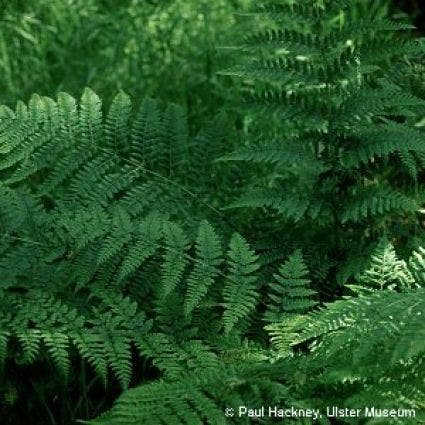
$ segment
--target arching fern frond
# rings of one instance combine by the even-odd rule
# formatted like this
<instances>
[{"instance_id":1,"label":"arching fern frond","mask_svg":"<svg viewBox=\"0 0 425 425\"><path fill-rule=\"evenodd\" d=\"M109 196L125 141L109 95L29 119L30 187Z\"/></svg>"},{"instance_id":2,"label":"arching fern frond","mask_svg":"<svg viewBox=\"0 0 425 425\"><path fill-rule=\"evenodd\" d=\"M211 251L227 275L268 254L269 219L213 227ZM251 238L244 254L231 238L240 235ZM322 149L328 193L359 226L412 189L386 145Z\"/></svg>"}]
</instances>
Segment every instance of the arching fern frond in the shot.
<instances>
[{"instance_id":1,"label":"arching fern frond","mask_svg":"<svg viewBox=\"0 0 425 425\"><path fill-rule=\"evenodd\" d=\"M228 424L228 419L224 413L226 407L237 413L238 406L245 400L253 398L257 400L270 400L277 402L290 399L284 385L279 383L276 377L280 375L284 369L282 365L254 364L249 362L244 365L240 364L219 366L208 372L201 374L188 374L176 381L160 381L146 384L125 392L110 411L96 419L85 423L96 425L106 424L116 425L125 423L129 425L157 421L158 424L171 423L178 425L189 424Z\"/></svg>"}]
</instances>

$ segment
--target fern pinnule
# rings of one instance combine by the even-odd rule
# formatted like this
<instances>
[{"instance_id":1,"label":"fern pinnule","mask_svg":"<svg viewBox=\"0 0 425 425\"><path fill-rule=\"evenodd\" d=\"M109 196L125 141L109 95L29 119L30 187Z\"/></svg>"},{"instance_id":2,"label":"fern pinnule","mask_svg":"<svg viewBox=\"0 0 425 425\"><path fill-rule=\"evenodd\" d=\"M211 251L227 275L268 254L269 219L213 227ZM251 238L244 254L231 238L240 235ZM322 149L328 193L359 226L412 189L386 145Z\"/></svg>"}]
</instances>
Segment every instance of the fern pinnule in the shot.
<instances>
[{"instance_id":1,"label":"fern pinnule","mask_svg":"<svg viewBox=\"0 0 425 425\"><path fill-rule=\"evenodd\" d=\"M94 146L98 144L103 136L102 107L101 101L97 94L90 89L86 87L81 98L79 116L79 125L81 132L82 142Z\"/></svg>"},{"instance_id":2,"label":"fern pinnule","mask_svg":"<svg viewBox=\"0 0 425 425\"><path fill-rule=\"evenodd\" d=\"M104 147L109 150L115 153L115 155L121 155L126 152L127 146L129 141L130 127L129 123L132 109L132 103L130 97L121 90L114 98L108 112L105 122L105 139Z\"/></svg>"}]
</instances>

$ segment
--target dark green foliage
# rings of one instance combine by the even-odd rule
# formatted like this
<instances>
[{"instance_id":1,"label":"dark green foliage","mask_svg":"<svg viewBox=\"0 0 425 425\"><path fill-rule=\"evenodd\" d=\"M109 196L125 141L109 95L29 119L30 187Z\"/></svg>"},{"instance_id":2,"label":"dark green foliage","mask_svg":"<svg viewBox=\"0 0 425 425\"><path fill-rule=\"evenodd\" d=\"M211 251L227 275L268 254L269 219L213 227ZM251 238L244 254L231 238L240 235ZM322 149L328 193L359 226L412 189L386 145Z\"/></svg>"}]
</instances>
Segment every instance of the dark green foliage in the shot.
<instances>
[{"instance_id":1,"label":"dark green foliage","mask_svg":"<svg viewBox=\"0 0 425 425\"><path fill-rule=\"evenodd\" d=\"M156 101L149 99L143 102L139 113L132 115L130 98L121 92L117 96L104 120L99 97L87 88L79 105L69 94L61 93L56 101L35 95L27 106L20 102L15 111L3 108L1 165L3 180L0 190L0 216L3 233L1 247L1 363L16 360L19 365L35 364L47 354L63 380L67 379L78 355L90 364L97 377L107 386L109 368L122 387L127 387L132 377L132 345L143 348L145 335L151 330L156 298L162 310L161 317L173 314L163 303L176 290L188 293L185 305L194 307L203 296L203 290L218 277L215 242L207 236L215 232L205 220L201 225L197 259L188 254L189 238L173 218L191 217L188 228L195 230L200 220L212 214L218 223L222 219L213 209L203 212L204 204L197 201L197 196L185 182L199 149L206 149L211 142L204 132L194 138L189 136L184 112L173 104L164 110ZM206 193L210 178L205 173L203 183L194 189L199 194ZM212 260L210 278L205 275L205 263ZM192 270L186 281L185 270L189 262ZM3 385L11 385L6 373ZM205 144L199 146L199 136Z\"/></svg>"},{"instance_id":2,"label":"dark green foliage","mask_svg":"<svg viewBox=\"0 0 425 425\"><path fill-rule=\"evenodd\" d=\"M268 403L274 400L281 400L286 393L286 389L281 383L270 381L270 376L277 376L281 370L278 365L262 364L252 364L248 361L242 365L237 364L218 367L210 371L204 369L200 375L188 375L178 381L162 382L155 382L141 386L125 393L117 402L112 411L89 423L96 424L138 424L142 423L163 424L167 423L200 425L205 424L228 424L229 420L224 414L225 407L242 405L247 400L263 401ZM236 418L234 423L248 423Z\"/></svg>"},{"instance_id":3,"label":"dark green foliage","mask_svg":"<svg viewBox=\"0 0 425 425\"><path fill-rule=\"evenodd\" d=\"M95 0L6 2L1 12L0 59L2 97L9 106L0 106L0 423L6 425L35 424L181 425L275 423L281 421L303 425L402 423L415 425L425 421L424 340L425 262L423 208L425 90L423 82L423 41L416 39L406 16L390 16L395 6L390 1L338 0L190 1ZM267 415L269 406L319 410L317 418L275 418ZM364 417L365 406L381 409L401 409L408 418ZM355 418L328 417L327 405L361 410ZM33 90L56 98L34 95L11 110L12 98L26 98ZM265 417L253 418L241 409L265 409ZM88 83L102 96L87 87L78 101L72 96ZM233 45L240 34L239 46L216 49L216 44ZM237 79L215 75L218 68Z\"/></svg>"},{"instance_id":4,"label":"dark green foliage","mask_svg":"<svg viewBox=\"0 0 425 425\"><path fill-rule=\"evenodd\" d=\"M148 0L78 0L72 1L52 0L1 0L0 5L1 30L0 41L0 102L12 106L18 98L27 100L34 92L52 96L61 91L66 91L77 97L83 87L89 85L109 103L118 90L123 89L138 101L146 96L154 96L186 106L190 116L194 118L191 123L196 129L218 111L215 105L230 97L230 84L218 79L215 73L221 66L221 56L215 48L234 32L233 12L243 8L247 0L230 1L225 0L189 2L185 0L152 1Z\"/></svg>"},{"instance_id":5,"label":"dark green foliage","mask_svg":"<svg viewBox=\"0 0 425 425\"><path fill-rule=\"evenodd\" d=\"M356 259L379 234L398 235L398 222L404 222L407 230L415 227L416 213L423 199L420 178L423 174L421 158L425 148L422 131L410 124L410 117L424 107L424 101L392 80L390 69L398 65L405 55L415 55L423 50L420 44L399 34L411 26L384 18L377 7L367 11L363 8L366 2L320 1L302 2L269 1L260 3L248 16L258 29L248 31L240 46L231 49L239 61L238 65L223 73L243 78L247 86L246 107L254 122L246 146L225 157L226 161L245 161L262 165L264 180L256 177L239 200L230 207L261 208L271 214L276 211L283 228L296 228L309 237L299 243L308 247L311 239L320 240L326 233L331 234L326 251L320 254L320 262L326 261L326 256L338 256L339 280L343 282L353 272L358 272L354 266Z\"/></svg>"},{"instance_id":6,"label":"dark green foliage","mask_svg":"<svg viewBox=\"0 0 425 425\"><path fill-rule=\"evenodd\" d=\"M364 276L373 276L350 288L366 293L329 303L318 310L307 314L306 307L298 314L291 313L268 327L273 344L272 350L264 349L258 353L252 346L244 355L239 346L239 357L220 354L220 363L211 360L211 353L198 348L198 361L206 361L201 373L175 373L163 381L148 383L126 393L118 399L112 410L90 424L107 424L139 423L145 421L182 424L188 421L193 424L246 423L243 418L226 419L223 414L225 406L244 406L247 399L259 404L289 403L294 406L306 405L326 411L326 406L337 405L353 408L372 405L379 409L392 409L396 405L410 415L414 409L417 416L394 422L416 424L423 420L424 394L423 370L425 349L423 320L424 308L423 279L411 280L412 273L424 270L423 250L413 253L408 265L391 255L379 273L374 273L387 255L381 253L393 251L390 244L382 242ZM410 276L410 282L399 291L392 289L374 289L375 277L379 275L384 287L389 287L394 278L389 271L397 268L406 276ZM296 252L281 269L283 275L294 268L293 275L306 274L300 254ZM360 423L387 423L388 418L377 417ZM310 347L308 354L297 353L299 347L306 344ZM173 367L173 359L167 356L167 368ZM166 344L168 353L168 342L156 341L156 347ZM316 398L318 392L326 397ZM268 393L264 402L263 391ZM256 393L251 394L254 385Z\"/></svg>"},{"instance_id":7,"label":"dark green foliage","mask_svg":"<svg viewBox=\"0 0 425 425\"><path fill-rule=\"evenodd\" d=\"M199 185L193 189L184 177L191 169L199 149L208 149L208 130L193 138L188 135L184 113L176 105L163 109L155 100L145 99L136 115L131 114L131 103L127 95L119 92L104 119L99 96L86 88L79 103L63 92L56 101L35 95L28 105L19 104L16 111L4 110L3 150L1 156L3 179L0 194L0 216L3 229L1 271L1 363L30 367L49 357L58 380L75 385L75 379L70 372L79 359L91 366L90 375L108 389L112 377L125 389L134 377L134 354L151 359L158 370L171 380L210 368L215 375L223 357L241 359L252 355L250 348L240 347L242 339L251 331L256 331L253 315L260 306L262 297L268 299L268 291L259 281L260 261L247 241L237 232L228 238L220 215L212 217L221 230L221 236L206 219L209 214L181 199L188 192L208 193L208 187ZM231 361L222 373L245 374L243 362L235 366ZM0 385L15 388L6 372ZM214 402L194 390L202 405ZM23 141L13 149L15 132ZM177 221L186 215L185 230ZM161 185L162 179L171 183L167 188ZM227 255L223 255L223 246L228 246ZM204 185L208 184L208 175L204 175ZM211 382L219 382L220 374Z\"/></svg>"}]
</instances>

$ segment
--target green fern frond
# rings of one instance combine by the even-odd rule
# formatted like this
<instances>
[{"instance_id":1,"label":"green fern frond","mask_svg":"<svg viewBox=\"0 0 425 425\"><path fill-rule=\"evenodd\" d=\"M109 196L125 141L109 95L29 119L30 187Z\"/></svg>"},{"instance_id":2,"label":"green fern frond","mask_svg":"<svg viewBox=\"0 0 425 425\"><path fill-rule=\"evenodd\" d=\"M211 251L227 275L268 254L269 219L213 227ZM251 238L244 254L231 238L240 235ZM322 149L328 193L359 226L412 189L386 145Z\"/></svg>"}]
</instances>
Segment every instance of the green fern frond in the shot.
<instances>
[{"instance_id":1,"label":"green fern frond","mask_svg":"<svg viewBox=\"0 0 425 425\"><path fill-rule=\"evenodd\" d=\"M401 292L387 290L377 291L371 294L354 298L350 297L327 304L325 308L305 316L288 328L293 335L292 345L296 347L300 344L309 344L311 351L309 355L301 359L298 367L303 369L308 375L318 373L321 389L337 386L347 393L345 403L365 402L368 396L375 395L379 405L388 407L396 403L417 408L423 404L423 362L425 350L423 329L424 299L423 288ZM276 343L287 340L288 327L273 330ZM318 389L314 384L310 391L314 391ZM331 368L325 366L332 364Z\"/></svg>"},{"instance_id":2,"label":"green fern frond","mask_svg":"<svg viewBox=\"0 0 425 425\"><path fill-rule=\"evenodd\" d=\"M279 269L279 274L274 274L274 282L269 283L269 300L265 314L265 320L269 323L275 323L287 316L304 314L313 308L317 303L313 298L316 292L309 288L310 282L308 275L308 269L303 259L301 251L297 249Z\"/></svg>"},{"instance_id":3,"label":"green fern frond","mask_svg":"<svg viewBox=\"0 0 425 425\"><path fill-rule=\"evenodd\" d=\"M385 188L373 187L362 191L351 199L347 200L347 205L342 212L341 217L342 224L349 221L358 222L374 216L381 216L387 213L392 213L415 212L418 208L417 202L413 199L400 192L393 191Z\"/></svg>"},{"instance_id":4,"label":"green fern frond","mask_svg":"<svg viewBox=\"0 0 425 425\"><path fill-rule=\"evenodd\" d=\"M99 266L114 256L125 244L129 242L133 228L133 224L128 214L123 209L118 208L114 212L112 220L112 226L110 234L105 240L99 250L97 257L97 263Z\"/></svg>"},{"instance_id":5,"label":"green fern frond","mask_svg":"<svg viewBox=\"0 0 425 425\"><path fill-rule=\"evenodd\" d=\"M189 139L187 125L187 119L183 110L178 105L169 105L163 115L164 138L168 143L166 159L168 163L166 175L171 177L175 175L183 176L185 172L185 167L188 167L189 163Z\"/></svg>"},{"instance_id":6,"label":"green fern frond","mask_svg":"<svg viewBox=\"0 0 425 425\"><path fill-rule=\"evenodd\" d=\"M2 370L3 369L7 354L8 340L10 335L8 332L2 331L0 333L0 370Z\"/></svg>"},{"instance_id":7,"label":"green fern frond","mask_svg":"<svg viewBox=\"0 0 425 425\"><path fill-rule=\"evenodd\" d=\"M139 111L134 120L131 136L131 147L130 158L133 160L142 164L149 169L156 169L157 162L164 164L165 148L163 144L163 126L161 122L161 116L158 103L151 99L145 99L142 104Z\"/></svg>"},{"instance_id":8,"label":"green fern frond","mask_svg":"<svg viewBox=\"0 0 425 425\"><path fill-rule=\"evenodd\" d=\"M258 277L254 274L259 268L258 257L250 247L244 238L238 234L234 234L231 239L228 252L229 264L228 276L223 291L224 306L225 310L223 314L223 322L225 333L229 333L244 319L245 319L254 311L258 297L257 282Z\"/></svg>"},{"instance_id":9,"label":"green fern frond","mask_svg":"<svg viewBox=\"0 0 425 425\"><path fill-rule=\"evenodd\" d=\"M117 282L121 283L139 268L148 258L154 254L159 247L159 240L161 236L162 222L161 217L155 215L151 215L144 220L135 230L133 238L135 239L128 248L128 252L122 262L117 273Z\"/></svg>"},{"instance_id":10,"label":"green fern frond","mask_svg":"<svg viewBox=\"0 0 425 425\"><path fill-rule=\"evenodd\" d=\"M79 116L79 124L83 144L94 145L98 144L103 136L102 111L101 99L90 89L86 87L81 98Z\"/></svg>"},{"instance_id":11,"label":"green fern frond","mask_svg":"<svg viewBox=\"0 0 425 425\"><path fill-rule=\"evenodd\" d=\"M184 307L187 316L196 308L207 293L209 288L213 285L215 279L218 274L218 267L222 261L221 256L222 256L221 245L219 238L212 227L208 222L204 221L200 224L195 246L196 252L196 260L192 271L187 281L187 290Z\"/></svg>"},{"instance_id":12,"label":"green fern frond","mask_svg":"<svg viewBox=\"0 0 425 425\"><path fill-rule=\"evenodd\" d=\"M28 330L17 332L16 336L22 349L22 356L19 358L18 356L19 362L24 364L28 364L33 362L39 353L41 341L41 334L39 330L33 330Z\"/></svg>"},{"instance_id":13,"label":"green fern frond","mask_svg":"<svg viewBox=\"0 0 425 425\"><path fill-rule=\"evenodd\" d=\"M103 342L103 336L97 332L91 332L77 331L72 334L71 338L82 358L86 360L92 366L96 373L101 379L105 388L107 387L108 375L108 363Z\"/></svg>"},{"instance_id":14,"label":"green fern frond","mask_svg":"<svg viewBox=\"0 0 425 425\"><path fill-rule=\"evenodd\" d=\"M179 424L184 425L188 420L193 424L202 424L206 420L214 420L214 423L225 425L225 420L220 408L209 399L208 395L203 393L199 388L194 387L193 381L181 381L177 383L169 383L155 382L133 389L126 393L125 397L119 401L114 410L110 413L100 417L89 423L96 424L112 424L125 423L129 425L157 421L156 423ZM144 403L138 404L143 399Z\"/></svg>"},{"instance_id":15,"label":"green fern frond","mask_svg":"<svg viewBox=\"0 0 425 425\"><path fill-rule=\"evenodd\" d=\"M57 369L65 380L67 380L69 375L70 370L69 347L69 337L62 332L54 331L48 332L46 331L41 332L41 337L47 349L47 351L51 357Z\"/></svg>"},{"instance_id":16,"label":"green fern frond","mask_svg":"<svg viewBox=\"0 0 425 425\"><path fill-rule=\"evenodd\" d=\"M388 157L390 154L398 152L399 154L406 151L413 152L423 152L425 148L420 131L398 124L390 123L383 126L375 126L372 128L362 128L360 127L356 129L356 137L361 137L363 143L355 145L349 149L345 150L343 157L344 165L352 167L357 166L361 163L366 163L375 160L379 157ZM401 137L404 141L402 147L399 142Z\"/></svg>"},{"instance_id":17,"label":"green fern frond","mask_svg":"<svg viewBox=\"0 0 425 425\"><path fill-rule=\"evenodd\" d=\"M181 227L171 222L165 222L163 228L163 233L165 240L165 247L164 260L161 266L161 287L159 293L160 298L162 299L166 297L174 290L181 280L188 261L187 257L188 241Z\"/></svg>"},{"instance_id":18,"label":"green fern frond","mask_svg":"<svg viewBox=\"0 0 425 425\"><path fill-rule=\"evenodd\" d=\"M188 424L228 424L228 419L223 412L226 407L243 405L243 400L256 399L262 400L266 398L275 402L285 399L289 399L286 387L279 383L276 379L270 380L269 376L278 376L285 369L279 364L271 366L264 364L248 364L244 365L217 367L213 370L200 375L188 374L176 381L167 380L149 383L127 391L117 401L111 410L93 421L85 422L94 425L106 424L115 425L125 423L129 425L144 423L170 423L179 425Z\"/></svg>"},{"instance_id":19,"label":"green fern frond","mask_svg":"<svg viewBox=\"0 0 425 425\"><path fill-rule=\"evenodd\" d=\"M412 276L416 285L421 286L425 286L425 249L419 246L418 250L414 251L411 255L408 262L408 269Z\"/></svg>"},{"instance_id":20,"label":"green fern frond","mask_svg":"<svg viewBox=\"0 0 425 425\"><path fill-rule=\"evenodd\" d=\"M129 120L131 115L132 103L130 97L122 91L120 91L113 100L106 118L105 125L105 135L106 141L104 145L106 148L112 150L117 155L126 150L128 144L130 131Z\"/></svg>"},{"instance_id":21,"label":"green fern frond","mask_svg":"<svg viewBox=\"0 0 425 425\"><path fill-rule=\"evenodd\" d=\"M227 207L228 208L242 208L246 207L253 208L263 208L267 207L277 211L288 220L296 222L300 220L307 212L310 205L310 200L307 193L293 193L289 191L272 189L258 189L247 193L238 200Z\"/></svg>"},{"instance_id":22,"label":"green fern frond","mask_svg":"<svg viewBox=\"0 0 425 425\"><path fill-rule=\"evenodd\" d=\"M413 285L413 278L407 266L406 262L398 259L393 245L387 239L382 239L372 255L368 269L361 275L359 281L364 285L374 287L380 289L388 288L393 289L396 287L404 288Z\"/></svg>"},{"instance_id":23,"label":"green fern frond","mask_svg":"<svg viewBox=\"0 0 425 425\"><path fill-rule=\"evenodd\" d=\"M108 329L101 335L107 360L113 371L120 383L122 388L128 388L132 374L131 351L130 342L131 344L131 339L124 333L121 334L119 330L112 328L113 329Z\"/></svg>"}]
</instances>

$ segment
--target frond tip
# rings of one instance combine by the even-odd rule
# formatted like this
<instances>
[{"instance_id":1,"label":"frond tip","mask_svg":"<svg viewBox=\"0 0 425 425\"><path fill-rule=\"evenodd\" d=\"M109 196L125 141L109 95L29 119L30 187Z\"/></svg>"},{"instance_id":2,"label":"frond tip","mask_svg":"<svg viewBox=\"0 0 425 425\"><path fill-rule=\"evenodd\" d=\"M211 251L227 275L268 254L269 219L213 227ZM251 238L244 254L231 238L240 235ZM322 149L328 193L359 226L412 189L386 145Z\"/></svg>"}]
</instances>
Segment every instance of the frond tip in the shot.
<instances>
[{"instance_id":1,"label":"frond tip","mask_svg":"<svg viewBox=\"0 0 425 425\"><path fill-rule=\"evenodd\" d=\"M267 309L265 313L265 320L269 323L277 322L281 319L286 317L303 314L312 309L317 303L314 299L316 292L309 288L310 282L307 269L300 250L296 250L280 268L278 274L274 274L274 280L269 285L269 301Z\"/></svg>"}]
</instances>

